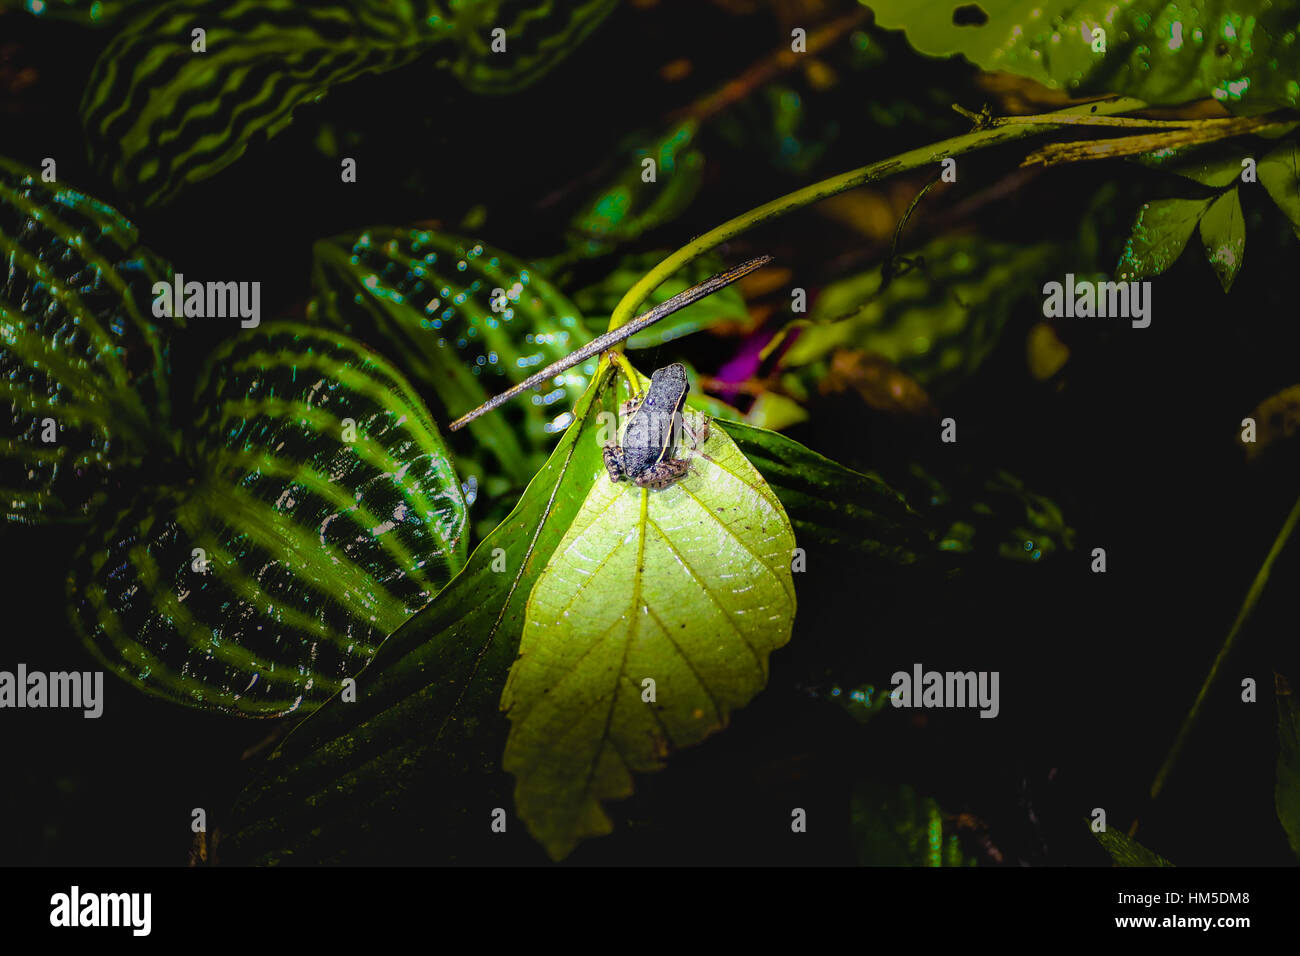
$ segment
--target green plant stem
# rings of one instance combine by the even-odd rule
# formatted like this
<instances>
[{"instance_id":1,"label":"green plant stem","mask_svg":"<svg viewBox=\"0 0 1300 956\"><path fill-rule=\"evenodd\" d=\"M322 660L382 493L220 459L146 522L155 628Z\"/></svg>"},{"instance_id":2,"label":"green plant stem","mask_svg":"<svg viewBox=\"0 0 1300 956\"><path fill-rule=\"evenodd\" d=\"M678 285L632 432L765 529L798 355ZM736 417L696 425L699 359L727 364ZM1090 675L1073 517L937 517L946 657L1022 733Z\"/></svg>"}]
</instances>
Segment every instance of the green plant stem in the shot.
<instances>
[{"instance_id":1,"label":"green plant stem","mask_svg":"<svg viewBox=\"0 0 1300 956\"><path fill-rule=\"evenodd\" d=\"M1253 581L1239 612L1211 667L1190 710L1184 719L1172 746L1150 787L1150 797L1153 802L1160 794L1200 715L1203 705L1232 651L1241 632L1257 605L1275 563L1300 519L1300 499L1297 500ZM1135 820L1131 832L1135 832L1138 824Z\"/></svg>"},{"instance_id":2,"label":"green plant stem","mask_svg":"<svg viewBox=\"0 0 1300 956\"><path fill-rule=\"evenodd\" d=\"M884 178L939 163L944 159L1042 134L1065 125L1076 125L1070 117L1107 115L1142 109L1147 105L1136 98L1117 97L1042 115L1036 123L1002 123L986 121L976 130L915 149L821 181L754 208L710 230L665 258L630 288L613 311L608 328L611 332L629 320L657 287L690 262L753 228L824 199Z\"/></svg>"},{"instance_id":3,"label":"green plant stem","mask_svg":"<svg viewBox=\"0 0 1300 956\"><path fill-rule=\"evenodd\" d=\"M1021 166L1050 166L1076 162L1119 158L1157 150L1199 145L1248 134L1282 133L1296 126L1295 113L1285 112L1216 121L1200 121L1202 125L1189 125L1181 129L1112 138L1048 144L1026 157Z\"/></svg>"},{"instance_id":4,"label":"green plant stem","mask_svg":"<svg viewBox=\"0 0 1300 956\"><path fill-rule=\"evenodd\" d=\"M1032 125L1046 123L1062 126L1066 125L1140 129L1183 129L1190 128L1211 129L1235 122L1236 117L1218 117L1210 118L1161 120L1136 117L1107 116L1091 113L1067 116L1061 116L1056 113L1017 116L997 117L986 120L990 128L1012 125Z\"/></svg>"}]
</instances>

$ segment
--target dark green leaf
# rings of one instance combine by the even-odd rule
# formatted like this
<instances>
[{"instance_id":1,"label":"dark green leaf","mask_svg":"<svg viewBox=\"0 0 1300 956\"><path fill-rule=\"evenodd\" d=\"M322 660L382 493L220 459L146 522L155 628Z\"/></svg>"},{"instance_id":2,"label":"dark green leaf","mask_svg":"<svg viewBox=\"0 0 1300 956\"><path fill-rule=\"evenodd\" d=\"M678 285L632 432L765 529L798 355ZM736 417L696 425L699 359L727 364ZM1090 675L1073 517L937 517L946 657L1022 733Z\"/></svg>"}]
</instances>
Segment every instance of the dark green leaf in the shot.
<instances>
[{"instance_id":1,"label":"dark green leaf","mask_svg":"<svg viewBox=\"0 0 1300 956\"><path fill-rule=\"evenodd\" d=\"M1136 156L1133 160L1142 165L1178 175L1214 188L1221 188L1238 180L1243 172L1242 160L1250 155L1239 145L1234 143L1216 143L1208 147L1201 145L1187 147L1164 149Z\"/></svg>"},{"instance_id":2,"label":"dark green leaf","mask_svg":"<svg viewBox=\"0 0 1300 956\"><path fill-rule=\"evenodd\" d=\"M1028 490L1020 479L1004 471L985 476L967 473L938 479L914 463L903 481L896 482L935 532L939 550L952 553L972 553L1025 563L1035 563L1059 550L1073 550L1075 532L1066 522L1061 510L1052 500Z\"/></svg>"},{"instance_id":3,"label":"dark green leaf","mask_svg":"<svg viewBox=\"0 0 1300 956\"><path fill-rule=\"evenodd\" d=\"M427 410L394 368L341 336L304 325L280 322L237 337L213 353L198 380L196 407L199 411L186 452L195 469L164 488L145 488L124 511L108 511L87 536L68 587L74 625L92 650L114 672L149 692L178 701L261 717L310 710L358 672L384 638L429 601L464 562L466 509L447 453Z\"/></svg>"},{"instance_id":4,"label":"dark green leaf","mask_svg":"<svg viewBox=\"0 0 1300 956\"><path fill-rule=\"evenodd\" d=\"M1093 831L1098 841L1111 857L1115 866L1126 867L1173 867L1172 863L1133 840L1121 831L1108 827L1104 832Z\"/></svg>"},{"instance_id":5,"label":"dark green leaf","mask_svg":"<svg viewBox=\"0 0 1300 956\"><path fill-rule=\"evenodd\" d=\"M499 767L507 726L498 706L503 685L518 648L526 602L538 576L573 520L591 483L605 475L600 444L594 440L592 427L599 412L614 412L614 391L603 374L577 401L572 424L506 520L478 545L467 565L425 610L385 642L359 680L358 700L353 705L332 701L296 729L277 750L267 768L239 798L233 834L225 846L229 857L241 862L442 860L457 857L487 833L488 811L495 806L509 807L511 784Z\"/></svg>"},{"instance_id":6,"label":"dark green leaf","mask_svg":"<svg viewBox=\"0 0 1300 956\"><path fill-rule=\"evenodd\" d=\"M572 220L573 240L578 255L591 256L603 253L677 217L686 209L698 193L703 181L704 157L699 151L689 148L698 129L695 121L688 121L656 136L638 134L619 152L615 175ZM654 160L654 181L645 182L646 159Z\"/></svg>"},{"instance_id":7,"label":"dark green leaf","mask_svg":"<svg viewBox=\"0 0 1300 956\"><path fill-rule=\"evenodd\" d=\"M316 243L314 277L317 293L308 315L347 331L383 349L431 398L435 395L449 420L464 413L590 340L578 309L541 275L513 257L473 241L423 230L375 228L356 236L336 237ZM595 360L557 375L550 388L521 397L492 414L477 418L467 429L478 445L470 450L481 465L510 478L512 488L522 488L544 461L547 450L572 419L569 409L588 384Z\"/></svg>"},{"instance_id":8,"label":"dark green leaf","mask_svg":"<svg viewBox=\"0 0 1300 956\"><path fill-rule=\"evenodd\" d=\"M923 559L934 547L918 514L910 508L901 496L878 478L855 472L780 434L735 421L718 420L746 456L755 465L781 501L792 523L798 546L810 552L843 550L870 556L892 565L912 565Z\"/></svg>"},{"instance_id":9,"label":"dark green leaf","mask_svg":"<svg viewBox=\"0 0 1300 956\"><path fill-rule=\"evenodd\" d=\"M851 806L852 836L859 864L869 866L949 867L977 865L975 859L964 852L950 819L933 799L919 796L911 786L905 784L894 786L863 780L856 785Z\"/></svg>"},{"instance_id":10,"label":"dark green leaf","mask_svg":"<svg viewBox=\"0 0 1300 956\"><path fill-rule=\"evenodd\" d=\"M1205 199L1162 199L1145 203L1139 211L1116 269L1119 280L1132 281L1150 278L1166 271L1181 255L1198 222L1213 201L1212 197Z\"/></svg>"},{"instance_id":11,"label":"dark green leaf","mask_svg":"<svg viewBox=\"0 0 1300 956\"><path fill-rule=\"evenodd\" d=\"M764 84L755 96L748 96L717 117L717 133L736 149L742 151L750 161L761 157L775 170L800 176L808 174L823 157L839 132L840 124L836 118L810 120L806 106L807 101L798 89L778 83ZM879 102L873 97L870 107L872 121L886 125L891 117L890 108L900 109L897 101ZM813 97L821 91L814 87L807 92ZM889 90L891 94L905 93L901 90Z\"/></svg>"},{"instance_id":12,"label":"dark green leaf","mask_svg":"<svg viewBox=\"0 0 1300 956\"><path fill-rule=\"evenodd\" d=\"M1207 256L1225 292L1229 291L1242 263L1245 239L1245 225L1237 187L1226 191L1213 202L1200 221L1200 232Z\"/></svg>"},{"instance_id":13,"label":"dark green leaf","mask_svg":"<svg viewBox=\"0 0 1300 956\"><path fill-rule=\"evenodd\" d=\"M84 518L104 499L120 474L152 453L164 453L170 448L166 341L151 317L152 283L170 278L170 268L139 245L137 228L116 211L73 189L41 182L41 173L0 157L0 257L7 267L0 277L0 401L4 416L0 448L0 492L6 519L27 522ZM53 426L56 441L43 441Z\"/></svg>"},{"instance_id":14,"label":"dark green leaf","mask_svg":"<svg viewBox=\"0 0 1300 956\"><path fill-rule=\"evenodd\" d=\"M388 71L432 52L438 65L450 67L472 91L505 92L534 80L576 46L612 8L615 0L589 0L561 5L550 0L469 0L454 4L423 0L407 3L352 0L305 4L284 0L244 0L229 4L208 0L170 0L135 17L110 42L92 69L80 111L93 156L111 175L115 187L150 205L167 201L191 183L208 178L237 160L256 138L271 138L286 127L299 107L317 100L333 87L369 73ZM491 52L492 30L505 30L506 52ZM193 50L193 29L205 30L205 53Z\"/></svg>"},{"instance_id":15,"label":"dark green leaf","mask_svg":"<svg viewBox=\"0 0 1300 956\"><path fill-rule=\"evenodd\" d=\"M860 724L864 725L888 709L891 691L888 686L878 687L874 684L864 684L854 687L842 687L836 682L820 695L829 700Z\"/></svg>"},{"instance_id":16,"label":"dark green leaf","mask_svg":"<svg viewBox=\"0 0 1300 956\"><path fill-rule=\"evenodd\" d=\"M465 0L457 2L422 0L415 6L431 25L452 29L459 44L459 52L450 67L471 92L491 95L509 93L523 88L537 80L579 46L617 5L619 0ZM493 52L491 32L497 28L506 29L506 52Z\"/></svg>"}]
</instances>

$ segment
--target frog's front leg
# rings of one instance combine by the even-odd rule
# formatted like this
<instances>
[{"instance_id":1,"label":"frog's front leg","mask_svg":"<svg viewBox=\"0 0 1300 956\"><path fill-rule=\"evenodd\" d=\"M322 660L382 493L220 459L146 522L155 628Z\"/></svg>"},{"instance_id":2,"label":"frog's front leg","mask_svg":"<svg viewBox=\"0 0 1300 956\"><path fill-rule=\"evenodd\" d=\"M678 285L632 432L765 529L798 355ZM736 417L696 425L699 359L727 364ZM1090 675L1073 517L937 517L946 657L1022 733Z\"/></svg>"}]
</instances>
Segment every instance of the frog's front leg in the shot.
<instances>
[{"instance_id":1,"label":"frog's front leg","mask_svg":"<svg viewBox=\"0 0 1300 956\"><path fill-rule=\"evenodd\" d=\"M625 401L620 404L620 416L625 420L632 416L642 403L642 399L633 398Z\"/></svg>"},{"instance_id":2,"label":"frog's front leg","mask_svg":"<svg viewBox=\"0 0 1300 956\"><path fill-rule=\"evenodd\" d=\"M603 459L611 481L616 483L623 480L626 476L626 467L622 448L618 444L611 442L603 445Z\"/></svg>"},{"instance_id":3,"label":"frog's front leg","mask_svg":"<svg viewBox=\"0 0 1300 956\"><path fill-rule=\"evenodd\" d=\"M658 490L668 487L686 474L690 466L689 460L683 459L665 459L651 466L635 478L635 484L639 487L647 487Z\"/></svg>"},{"instance_id":4,"label":"frog's front leg","mask_svg":"<svg viewBox=\"0 0 1300 956\"><path fill-rule=\"evenodd\" d=\"M710 432L710 419L708 416L700 415L701 423L697 430L692 429L684 416L682 419L682 426L685 433L690 440L690 444L691 450L695 450L701 445L707 442Z\"/></svg>"}]
</instances>

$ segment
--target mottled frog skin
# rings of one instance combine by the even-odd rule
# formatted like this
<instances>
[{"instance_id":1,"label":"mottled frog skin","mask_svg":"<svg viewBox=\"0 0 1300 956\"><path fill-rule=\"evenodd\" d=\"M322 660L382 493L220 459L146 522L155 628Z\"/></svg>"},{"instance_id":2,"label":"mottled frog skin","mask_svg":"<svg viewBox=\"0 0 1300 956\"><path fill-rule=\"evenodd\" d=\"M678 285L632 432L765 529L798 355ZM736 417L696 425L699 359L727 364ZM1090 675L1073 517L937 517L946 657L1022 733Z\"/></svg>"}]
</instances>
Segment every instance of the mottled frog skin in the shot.
<instances>
[{"instance_id":1,"label":"mottled frog skin","mask_svg":"<svg viewBox=\"0 0 1300 956\"><path fill-rule=\"evenodd\" d=\"M642 399L629 401L623 405L622 411L627 420L622 445L608 442L604 449L604 460L611 482L627 480L638 486L656 489L666 488L684 476L689 469L689 460L671 457L675 423L682 414L689 387L684 366L678 362L653 372L648 390ZM681 420L694 448L707 439L709 424L706 418L700 432L696 434Z\"/></svg>"}]
</instances>

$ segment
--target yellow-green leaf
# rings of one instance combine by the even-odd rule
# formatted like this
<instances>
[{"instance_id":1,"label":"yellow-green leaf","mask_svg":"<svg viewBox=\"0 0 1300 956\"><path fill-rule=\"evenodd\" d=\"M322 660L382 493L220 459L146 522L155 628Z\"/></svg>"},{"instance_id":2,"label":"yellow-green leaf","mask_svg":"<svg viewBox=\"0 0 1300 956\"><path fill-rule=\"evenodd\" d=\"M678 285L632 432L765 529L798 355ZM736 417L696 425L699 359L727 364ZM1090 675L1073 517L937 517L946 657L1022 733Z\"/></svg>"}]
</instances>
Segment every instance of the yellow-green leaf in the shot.
<instances>
[{"instance_id":1,"label":"yellow-green leaf","mask_svg":"<svg viewBox=\"0 0 1300 956\"><path fill-rule=\"evenodd\" d=\"M1273 106L1296 106L1300 86L1295 81L1294 6L1269 0L1197 0L1193 3L1172 3L1161 0L985 0L977 3L918 3L914 0L859 0L873 9L877 27L905 30L909 42L920 52L932 55L960 53L986 71L1003 71L1032 79L1076 97L1109 91L1165 106L1211 96L1234 113L1256 113Z\"/></svg>"},{"instance_id":2,"label":"yellow-green leaf","mask_svg":"<svg viewBox=\"0 0 1300 956\"><path fill-rule=\"evenodd\" d=\"M600 802L630 795L633 773L659 770L670 751L697 743L726 725L730 712L751 700L767 682L769 654L789 641L796 604L790 565L795 543L790 521L775 494L723 430L716 427L694 454L691 474L658 492L610 481L603 469L594 474L584 504L531 591L519 651L501 700L512 722L502 765L516 777L516 811L554 859L562 858L583 838L608 833L612 826ZM686 422L694 428L701 418L688 408Z\"/></svg>"}]
</instances>

